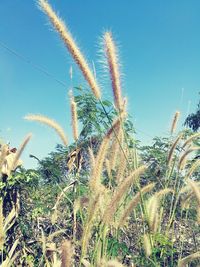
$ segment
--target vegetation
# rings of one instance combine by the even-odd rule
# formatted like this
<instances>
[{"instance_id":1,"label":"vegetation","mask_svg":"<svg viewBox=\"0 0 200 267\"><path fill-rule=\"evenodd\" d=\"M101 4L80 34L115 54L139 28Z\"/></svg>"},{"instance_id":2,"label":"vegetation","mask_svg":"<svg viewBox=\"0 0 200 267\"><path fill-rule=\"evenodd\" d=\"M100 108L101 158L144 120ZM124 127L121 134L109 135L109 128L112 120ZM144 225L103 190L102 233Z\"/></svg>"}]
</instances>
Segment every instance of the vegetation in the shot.
<instances>
[{"instance_id":1,"label":"vegetation","mask_svg":"<svg viewBox=\"0 0 200 267\"><path fill-rule=\"evenodd\" d=\"M58 133L62 144L57 146L56 150L44 159L39 161L34 155L30 156L38 161L38 168L26 170L21 165L20 156L31 138L30 134L26 136L18 150L9 148L6 144L1 143L0 162L0 266L60 266L64 267L78 266L198 266L200 255L200 233L199 229L200 219L200 187L199 170L200 162L198 154L200 149L199 142L200 133L194 133L186 128L176 135L176 127L180 112L175 113L169 136L162 138L155 137L152 146L142 146L134 137L134 129L126 110L126 100L122 97L119 66L117 51L111 32L106 32L103 37L105 56L110 76L115 105L101 97L101 89L81 52L77 46L67 28L45 0L39 0L39 5L48 17L82 72L90 88L76 87L70 93L70 100L74 143L68 145L68 139L62 127L50 118L35 114L27 115L26 119L48 125ZM83 127L79 132L78 124Z\"/></svg>"},{"instance_id":2,"label":"vegetation","mask_svg":"<svg viewBox=\"0 0 200 267\"><path fill-rule=\"evenodd\" d=\"M194 131L198 131L198 130L200 127L200 100L199 103L198 102L196 113L189 114L187 118L186 119L184 124L190 128Z\"/></svg>"}]
</instances>

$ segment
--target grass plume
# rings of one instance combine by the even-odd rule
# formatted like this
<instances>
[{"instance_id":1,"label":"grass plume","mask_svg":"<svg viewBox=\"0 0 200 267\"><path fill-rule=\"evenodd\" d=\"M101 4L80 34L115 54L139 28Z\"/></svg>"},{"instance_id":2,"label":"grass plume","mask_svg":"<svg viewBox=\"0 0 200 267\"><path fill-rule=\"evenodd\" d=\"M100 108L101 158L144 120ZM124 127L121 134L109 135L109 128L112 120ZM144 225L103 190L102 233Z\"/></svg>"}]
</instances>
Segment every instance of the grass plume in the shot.
<instances>
[{"instance_id":1,"label":"grass plume","mask_svg":"<svg viewBox=\"0 0 200 267\"><path fill-rule=\"evenodd\" d=\"M104 37L103 35L104 42L105 52L109 68L112 85L113 92L115 105L118 110L122 110L123 100L122 102L121 90L121 86L120 75L119 66L117 49L112 36L111 32L105 32Z\"/></svg>"},{"instance_id":2,"label":"grass plume","mask_svg":"<svg viewBox=\"0 0 200 267\"><path fill-rule=\"evenodd\" d=\"M108 224L112 222L113 221L113 217L118 207L118 205L122 198L125 193L130 187L138 177L140 175L145 172L145 170L148 168L144 165L142 166L139 167L139 168L135 170L126 178L124 180L116 189L116 190L107 207L106 208L103 218L104 223Z\"/></svg>"},{"instance_id":3,"label":"grass plume","mask_svg":"<svg viewBox=\"0 0 200 267\"><path fill-rule=\"evenodd\" d=\"M189 137L184 143L182 147L183 150L187 145L188 145L195 139L200 137L200 132L198 133L196 133Z\"/></svg>"},{"instance_id":4,"label":"grass plume","mask_svg":"<svg viewBox=\"0 0 200 267\"><path fill-rule=\"evenodd\" d=\"M176 139L172 145L169 151L167 162L168 162L168 166L170 166L173 156L173 152L174 152L178 144L182 137L182 134L180 134Z\"/></svg>"},{"instance_id":5,"label":"grass plume","mask_svg":"<svg viewBox=\"0 0 200 267\"><path fill-rule=\"evenodd\" d=\"M192 254L191 254L188 256L180 260L179 259L178 267L186 267L188 263L198 258L200 258L200 251L197 252Z\"/></svg>"},{"instance_id":6,"label":"grass plume","mask_svg":"<svg viewBox=\"0 0 200 267\"><path fill-rule=\"evenodd\" d=\"M190 178L191 176L194 172L200 165L200 159L198 160L197 160L193 163L186 176L186 178Z\"/></svg>"},{"instance_id":7,"label":"grass plume","mask_svg":"<svg viewBox=\"0 0 200 267\"><path fill-rule=\"evenodd\" d=\"M123 226L123 223L124 225L126 219L130 214L133 210L137 206L141 199L142 194L146 193L152 190L155 185L156 184L153 183L149 184L142 188L132 199L129 203L122 215L120 219L119 220L119 226Z\"/></svg>"},{"instance_id":8,"label":"grass plume","mask_svg":"<svg viewBox=\"0 0 200 267\"><path fill-rule=\"evenodd\" d=\"M0 172L1 170L3 165L8 152L9 151L8 147L9 146L5 144L3 145L2 145L0 153Z\"/></svg>"},{"instance_id":9,"label":"grass plume","mask_svg":"<svg viewBox=\"0 0 200 267\"><path fill-rule=\"evenodd\" d=\"M184 165L185 167L186 158L189 154L195 151L196 151L200 150L200 147L193 147L189 149L181 156L181 157L178 164L178 167L180 170L183 169Z\"/></svg>"},{"instance_id":10,"label":"grass plume","mask_svg":"<svg viewBox=\"0 0 200 267\"><path fill-rule=\"evenodd\" d=\"M73 250L72 247L71 242L69 240L65 240L62 244L61 249L61 267L71 267L72 265Z\"/></svg>"},{"instance_id":11,"label":"grass plume","mask_svg":"<svg viewBox=\"0 0 200 267\"><path fill-rule=\"evenodd\" d=\"M97 99L100 99L101 95L100 90L100 88L90 68L89 67L87 62L85 58L81 52L79 48L75 42L70 32L64 22L57 15L50 5L47 0L38 0L38 3L41 8L48 17L56 31L58 32L65 45L76 63L82 72L83 75L85 79L88 83L93 93Z\"/></svg>"},{"instance_id":12,"label":"grass plume","mask_svg":"<svg viewBox=\"0 0 200 267\"><path fill-rule=\"evenodd\" d=\"M119 117L118 119L116 119L111 127L107 132L105 135L101 144L95 160L95 167L92 169L91 174L90 182L90 187L94 192L99 187L101 183L100 179L104 161L105 161L105 158L109 144L110 139L112 135L120 125L121 122Z\"/></svg>"},{"instance_id":13,"label":"grass plume","mask_svg":"<svg viewBox=\"0 0 200 267\"><path fill-rule=\"evenodd\" d=\"M143 237L143 244L146 256L149 257L152 253L152 251L150 239L148 235L146 233Z\"/></svg>"},{"instance_id":14,"label":"grass plume","mask_svg":"<svg viewBox=\"0 0 200 267\"><path fill-rule=\"evenodd\" d=\"M70 102L71 112L72 124L73 136L75 141L79 140L78 139L78 125L77 110L77 105L72 94L72 91L70 91Z\"/></svg>"},{"instance_id":15,"label":"grass plume","mask_svg":"<svg viewBox=\"0 0 200 267\"><path fill-rule=\"evenodd\" d=\"M26 118L24 119L32 121L36 121L40 123L44 124L54 129L61 139L64 145L66 146L68 145L68 141L64 131L62 127L55 121L54 120L42 115L37 115L31 114L24 117Z\"/></svg>"},{"instance_id":16,"label":"grass plume","mask_svg":"<svg viewBox=\"0 0 200 267\"><path fill-rule=\"evenodd\" d=\"M174 116L173 119L170 132L171 132L172 135L174 132L175 132L178 120L180 116L180 112L178 111L176 111Z\"/></svg>"},{"instance_id":17,"label":"grass plume","mask_svg":"<svg viewBox=\"0 0 200 267\"><path fill-rule=\"evenodd\" d=\"M187 181L190 186L192 189L194 193L197 200L199 207L200 205L200 190L196 182L193 181L189 179Z\"/></svg>"},{"instance_id":18,"label":"grass plume","mask_svg":"<svg viewBox=\"0 0 200 267\"><path fill-rule=\"evenodd\" d=\"M10 171L14 170L17 166L18 161L27 144L30 140L32 136L31 132L30 134L27 135L17 151L17 153L16 153L11 166L10 169Z\"/></svg>"},{"instance_id":19,"label":"grass plume","mask_svg":"<svg viewBox=\"0 0 200 267\"><path fill-rule=\"evenodd\" d=\"M173 192L173 190L168 188L166 188L154 193L154 195L150 197L147 203L147 209L146 207L148 218L149 228L150 226L151 231L155 233L157 231L158 227L158 213L161 202L160 200L162 196L166 195L168 193Z\"/></svg>"}]
</instances>

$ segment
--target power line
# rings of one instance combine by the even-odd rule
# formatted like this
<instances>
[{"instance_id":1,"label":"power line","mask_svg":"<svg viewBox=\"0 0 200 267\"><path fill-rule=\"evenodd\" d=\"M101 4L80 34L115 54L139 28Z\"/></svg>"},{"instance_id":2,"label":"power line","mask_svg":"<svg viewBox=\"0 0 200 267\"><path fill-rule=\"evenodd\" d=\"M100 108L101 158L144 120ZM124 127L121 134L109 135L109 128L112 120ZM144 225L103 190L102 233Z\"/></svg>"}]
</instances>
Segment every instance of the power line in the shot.
<instances>
[{"instance_id":1,"label":"power line","mask_svg":"<svg viewBox=\"0 0 200 267\"><path fill-rule=\"evenodd\" d=\"M24 56L23 55L19 53L15 50L9 47L5 43L0 40L0 46L18 58L26 63L30 65L34 68L36 69L48 77L52 79L61 85L66 88L67 86L67 84L62 81L58 79L52 74L39 65L37 64L36 64L29 59ZM136 130L137 131L151 138L153 138L154 137L137 128L135 128Z\"/></svg>"},{"instance_id":2,"label":"power line","mask_svg":"<svg viewBox=\"0 0 200 267\"><path fill-rule=\"evenodd\" d=\"M21 60L32 66L34 68L41 72L47 76L51 78L55 81L61 85L66 88L67 87L66 83L65 83L62 81L58 79L52 74L50 73L46 70L37 64L33 63L31 60L20 54L11 48L6 45L6 44L1 41L0 42L0 46L5 49L9 52L17 57Z\"/></svg>"}]
</instances>

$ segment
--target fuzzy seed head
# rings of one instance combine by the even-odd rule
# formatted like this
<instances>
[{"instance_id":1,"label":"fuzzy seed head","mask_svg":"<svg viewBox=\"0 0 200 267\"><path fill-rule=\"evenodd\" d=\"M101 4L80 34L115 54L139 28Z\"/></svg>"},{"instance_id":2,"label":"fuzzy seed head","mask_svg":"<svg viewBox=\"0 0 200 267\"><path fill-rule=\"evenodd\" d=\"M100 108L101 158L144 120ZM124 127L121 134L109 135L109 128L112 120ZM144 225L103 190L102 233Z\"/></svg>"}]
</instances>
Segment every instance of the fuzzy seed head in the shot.
<instances>
[{"instance_id":1,"label":"fuzzy seed head","mask_svg":"<svg viewBox=\"0 0 200 267\"><path fill-rule=\"evenodd\" d=\"M26 118L24 119L32 121L36 121L40 123L44 124L54 129L61 139L64 145L67 146L68 142L68 141L63 129L62 128L57 122L47 117L42 115L37 115L31 114L24 117Z\"/></svg>"},{"instance_id":2,"label":"fuzzy seed head","mask_svg":"<svg viewBox=\"0 0 200 267\"><path fill-rule=\"evenodd\" d=\"M71 112L72 124L73 134L75 142L76 141L78 140L78 124L77 109L77 105L75 101L74 102L74 98L73 95L70 99Z\"/></svg>"},{"instance_id":3,"label":"fuzzy seed head","mask_svg":"<svg viewBox=\"0 0 200 267\"><path fill-rule=\"evenodd\" d=\"M71 243L69 240L65 240L62 244L61 251L61 267L72 267L72 263L73 251Z\"/></svg>"},{"instance_id":4,"label":"fuzzy seed head","mask_svg":"<svg viewBox=\"0 0 200 267\"><path fill-rule=\"evenodd\" d=\"M146 233L143 237L143 244L146 255L148 257L152 254L152 250L150 240L148 235Z\"/></svg>"},{"instance_id":5,"label":"fuzzy seed head","mask_svg":"<svg viewBox=\"0 0 200 267\"><path fill-rule=\"evenodd\" d=\"M180 260L179 259L178 266L179 267L183 267L187 266L187 263L198 258L200 258L200 251L199 251L197 252L196 252L192 254L191 254L188 256Z\"/></svg>"},{"instance_id":6,"label":"fuzzy seed head","mask_svg":"<svg viewBox=\"0 0 200 267\"><path fill-rule=\"evenodd\" d=\"M182 137L182 134L180 134L176 139L172 146L171 146L168 157L167 162L168 162L168 166L170 166L171 163L173 158L173 154L178 144Z\"/></svg>"},{"instance_id":7,"label":"fuzzy seed head","mask_svg":"<svg viewBox=\"0 0 200 267\"><path fill-rule=\"evenodd\" d=\"M32 137L32 133L31 133L27 134L27 135L17 151L13 164L13 169L16 165L16 164L25 148L28 143Z\"/></svg>"},{"instance_id":8,"label":"fuzzy seed head","mask_svg":"<svg viewBox=\"0 0 200 267\"><path fill-rule=\"evenodd\" d=\"M200 150L200 147L193 147L189 149L180 157L180 159L178 164L178 168L181 170L183 169L186 164L187 156L191 153L195 151L196 151Z\"/></svg>"},{"instance_id":9,"label":"fuzzy seed head","mask_svg":"<svg viewBox=\"0 0 200 267\"><path fill-rule=\"evenodd\" d=\"M155 184L154 183L150 183L152 184L149 184L144 187L140 190L141 191L137 193L129 203L124 212L119 220L119 226L123 226L126 220L130 214L133 210L138 204L141 200L142 195L150 191L154 188Z\"/></svg>"},{"instance_id":10,"label":"fuzzy seed head","mask_svg":"<svg viewBox=\"0 0 200 267\"><path fill-rule=\"evenodd\" d=\"M117 187L113 196L108 204L108 205L105 211L103 218L104 223L109 224L113 222L113 218L115 213L122 198L127 191L130 187L142 173L144 173L147 168L144 164L143 166L141 166L137 169L132 172L128 177L124 179L120 185L118 186Z\"/></svg>"},{"instance_id":11,"label":"fuzzy seed head","mask_svg":"<svg viewBox=\"0 0 200 267\"><path fill-rule=\"evenodd\" d=\"M105 53L107 60L109 68L111 80L112 82L112 86L114 98L116 108L121 111L123 106L123 102L121 94L121 86L120 75L119 66L117 49L112 36L111 32L106 32L104 35L104 41Z\"/></svg>"},{"instance_id":12,"label":"fuzzy seed head","mask_svg":"<svg viewBox=\"0 0 200 267\"><path fill-rule=\"evenodd\" d=\"M48 17L50 21L55 29L59 34L64 43L71 55L74 60L80 69L84 77L88 83L93 93L97 99L100 99L101 95L100 93L100 89L94 76L88 65L88 64L85 58L81 52L79 48L75 42L64 22L59 18L50 5L47 0L38 0L39 5L44 12Z\"/></svg>"},{"instance_id":13,"label":"fuzzy seed head","mask_svg":"<svg viewBox=\"0 0 200 267\"><path fill-rule=\"evenodd\" d=\"M173 119L171 127L171 131L170 131L172 135L174 132L175 132L178 120L180 116L180 112L178 111L176 111L176 112Z\"/></svg>"},{"instance_id":14,"label":"fuzzy seed head","mask_svg":"<svg viewBox=\"0 0 200 267\"><path fill-rule=\"evenodd\" d=\"M189 137L185 142L182 147L183 148L184 148L188 145L195 139L200 137L200 132L198 133L196 133Z\"/></svg>"}]
</instances>

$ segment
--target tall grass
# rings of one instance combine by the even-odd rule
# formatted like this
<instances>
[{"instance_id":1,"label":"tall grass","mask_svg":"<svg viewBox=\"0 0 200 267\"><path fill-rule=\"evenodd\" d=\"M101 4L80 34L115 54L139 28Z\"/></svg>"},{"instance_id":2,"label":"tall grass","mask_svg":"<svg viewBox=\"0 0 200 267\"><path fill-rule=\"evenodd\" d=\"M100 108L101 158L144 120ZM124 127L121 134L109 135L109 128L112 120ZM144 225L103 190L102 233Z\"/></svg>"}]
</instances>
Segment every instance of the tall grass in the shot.
<instances>
[{"instance_id":1,"label":"tall grass","mask_svg":"<svg viewBox=\"0 0 200 267\"><path fill-rule=\"evenodd\" d=\"M87 62L64 23L56 14L48 2L44 0L38 0L39 5L49 19L83 74L94 95L98 100L110 122L110 128L105 132L97 151L89 147L88 151L90 159L89 178L87 184L87 190L85 194L81 194L81 186L79 173L74 176L75 181L65 187L55 201L54 209L52 213L52 225L58 224L60 215L59 205L63 197L73 188L73 196L70 201L72 209L67 216L72 217L71 234L60 245L56 244L54 238L63 233L63 228L57 232L53 232L48 236L39 226L40 237L38 241L42 248L42 255L38 266L135 266L184 266L199 257L199 251L190 251L189 255L184 255L184 247L187 242L182 231L177 238L178 227L176 227L177 221L181 226L183 222L190 224L188 209L184 216L184 205L180 205L185 199L192 206L195 213L192 220L193 225L199 223L200 197L199 183L192 180L196 177L193 175L200 165L199 160L191 156L193 152L199 152L200 148L198 144L190 147L199 137L199 133L187 138L184 131L176 136L172 135L168 147L165 160L163 167L162 177L152 177L150 162L144 163L135 147L131 147L127 141L127 134L125 130L126 112L122 97L118 54L111 32L106 32L103 37L105 54L108 64L116 112L116 117L114 121L109 116L101 99L100 88ZM9 226L14 222L17 216L17 211L14 207L9 214L4 215L2 201L0 201L0 249L2 253L1 260L2 266L10 266L23 253L13 254L18 244L17 239L4 256L4 245ZM6 173L2 170L6 167L9 150L6 145L2 146L0 157L1 177L10 177L16 168L20 156L31 136L28 135L15 156L11 165ZM68 141L65 133L61 126L50 118L40 115L27 115L26 119L39 122L49 126L55 130L67 148ZM71 108L73 133L77 149L79 145L77 103L71 94ZM171 127L171 134L174 134L180 112L176 112ZM116 246L122 250L117 256ZM133 233L132 240L125 240ZM132 246L134 255L130 255ZM31 253L27 247L26 253Z\"/></svg>"}]
</instances>

